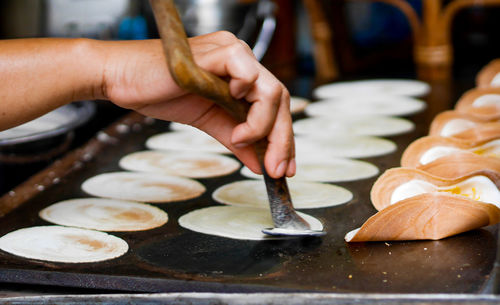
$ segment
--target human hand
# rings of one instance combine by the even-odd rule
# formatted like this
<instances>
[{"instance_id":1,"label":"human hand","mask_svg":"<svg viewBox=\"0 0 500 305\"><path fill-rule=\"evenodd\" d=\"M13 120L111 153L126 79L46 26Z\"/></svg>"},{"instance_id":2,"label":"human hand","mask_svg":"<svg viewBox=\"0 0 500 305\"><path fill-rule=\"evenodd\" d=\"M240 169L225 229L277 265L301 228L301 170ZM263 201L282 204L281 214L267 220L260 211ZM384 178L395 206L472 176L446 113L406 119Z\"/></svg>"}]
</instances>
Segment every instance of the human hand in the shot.
<instances>
[{"instance_id":1,"label":"human hand","mask_svg":"<svg viewBox=\"0 0 500 305\"><path fill-rule=\"evenodd\" d=\"M135 110L145 115L165 120L189 124L208 133L227 147L246 165L255 172L260 173L260 167L251 144L265 137L269 142L264 161L266 169L271 177L293 176L295 172L295 156L291 116L289 110L289 94L287 89L267 70L256 60L248 46L228 32L218 32L189 39L194 58L200 67L229 81L230 94L237 99L246 99L251 105L246 122L239 124L224 111L212 102L183 90L176 85L167 68L160 40L115 42L101 42L103 55L102 95L119 106Z\"/></svg>"}]
</instances>

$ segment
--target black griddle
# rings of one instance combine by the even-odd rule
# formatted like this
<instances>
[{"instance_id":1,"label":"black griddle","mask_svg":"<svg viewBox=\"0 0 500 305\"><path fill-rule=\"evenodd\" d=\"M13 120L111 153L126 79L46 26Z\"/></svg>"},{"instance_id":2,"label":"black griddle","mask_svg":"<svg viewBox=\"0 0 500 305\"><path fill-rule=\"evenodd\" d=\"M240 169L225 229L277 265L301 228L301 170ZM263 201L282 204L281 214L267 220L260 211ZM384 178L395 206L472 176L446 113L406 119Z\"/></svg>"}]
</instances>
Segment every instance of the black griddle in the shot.
<instances>
[{"instance_id":1,"label":"black griddle","mask_svg":"<svg viewBox=\"0 0 500 305\"><path fill-rule=\"evenodd\" d=\"M218 204L211 197L212 192L221 185L244 178L238 172L228 176L211 179L198 179L208 189L201 197L187 201L154 205L168 212L169 222L163 226L149 231L111 233L126 240L131 249L124 256L105 262L77 264L52 263L22 258L0 251L0 281L6 283L18 283L142 292L325 292L348 293L453 293L488 294L497 293L497 248L498 240L497 225L476 230L438 241L387 242L346 244L343 236L349 231L362 225L364 221L376 212L369 201L369 191L376 178L336 184L348 188L355 196L348 204L329 208L302 210L324 221L327 235L321 238L313 237L297 239L261 241L243 241L201 234L181 228L177 222L180 216L192 210ZM156 121L131 113L98 134L90 142L55 163L0 199L0 235L25 227L50 224L37 217L40 210L58 201L89 196L79 188L83 181L96 174L120 170L117 161L128 153L146 149L144 145L147 138L158 133L168 131L168 122ZM379 167L381 173L386 169L397 166L402 152L413 140L426 134L430 120L439 112L452 107L446 100L432 100L431 94L427 111L410 118L418 126L414 132L390 138L398 144L398 150L394 153L376 158L362 159L373 163Z\"/></svg>"}]
</instances>

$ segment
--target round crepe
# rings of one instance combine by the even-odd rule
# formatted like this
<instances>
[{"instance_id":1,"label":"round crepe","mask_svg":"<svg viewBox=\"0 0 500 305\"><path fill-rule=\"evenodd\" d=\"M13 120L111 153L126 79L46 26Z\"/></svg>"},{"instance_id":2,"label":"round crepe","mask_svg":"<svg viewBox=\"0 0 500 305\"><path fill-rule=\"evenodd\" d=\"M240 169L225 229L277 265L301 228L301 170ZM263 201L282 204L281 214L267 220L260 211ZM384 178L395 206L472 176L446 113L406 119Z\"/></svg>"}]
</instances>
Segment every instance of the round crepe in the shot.
<instances>
[{"instance_id":1,"label":"round crepe","mask_svg":"<svg viewBox=\"0 0 500 305\"><path fill-rule=\"evenodd\" d=\"M391 136L409 132L414 129L414 124L406 119L378 116L359 116L334 115L327 117L317 117L299 120L293 123L293 127L296 134L313 135L320 132L331 135L354 135L377 136Z\"/></svg>"},{"instance_id":2,"label":"round crepe","mask_svg":"<svg viewBox=\"0 0 500 305\"><path fill-rule=\"evenodd\" d=\"M155 173L112 172L98 175L88 179L82 185L82 189L89 194L100 197L145 202L166 202L186 200L198 197L205 191L205 187L198 182L187 178L178 177Z\"/></svg>"},{"instance_id":3,"label":"round crepe","mask_svg":"<svg viewBox=\"0 0 500 305\"><path fill-rule=\"evenodd\" d=\"M168 214L156 207L142 203L118 200L94 198L82 198L80 199L74 199L58 202L40 211L38 216L47 221L59 225L77 227L105 231L138 231L147 230L162 226L168 221Z\"/></svg>"},{"instance_id":4,"label":"round crepe","mask_svg":"<svg viewBox=\"0 0 500 305\"><path fill-rule=\"evenodd\" d=\"M84 229L58 226L40 226L21 229L8 233L0 238L0 249L11 254L27 258L53 262L76 263L81 263L96 262L113 259L122 255L128 251L128 245L124 240L106 233L102 232Z\"/></svg>"},{"instance_id":5,"label":"round crepe","mask_svg":"<svg viewBox=\"0 0 500 305\"><path fill-rule=\"evenodd\" d=\"M231 154L230 150L209 135L199 130L193 128L190 132L189 130L163 133L150 137L146 142L146 147L153 150L173 150L178 151L199 152L220 153Z\"/></svg>"},{"instance_id":6,"label":"round crepe","mask_svg":"<svg viewBox=\"0 0 500 305\"><path fill-rule=\"evenodd\" d=\"M352 97L344 97L335 99L318 101L309 105L305 111L308 116L329 116L333 114L360 115L375 115L398 116L403 116L417 113L425 109L426 105L423 101L408 97L400 96L376 96Z\"/></svg>"},{"instance_id":7,"label":"round crepe","mask_svg":"<svg viewBox=\"0 0 500 305\"><path fill-rule=\"evenodd\" d=\"M310 103L311 102L307 99L300 97L295 96L291 96L290 99L290 112L293 114L295 114L303 112Z\"/></svg>"},{"instance_id":8,"label":"round crepe","mask_svg":"<svg viewBox=\"0 0 500 305\"><path fill-rule=\"evenodd\" d=\"M378 167L370 163L362 161L338 158L331 158L326 161L311 161L313 160L302 161L298 158L297 167L297 174L289 180L307 181L326 182L340 182L360 180L372 177L379 173ZM245 177L257 179L262 179L262 176L254 173L244 166L240 172Z\"/></svg>"},{"instance_id":9,"label":"round crepe","mask_svg":"<svg viewBox=\"0 0 500 305\"><path fill-rule=\"evenodd\" d=\"M234 172L240 168L240 163L232 158L215 154L203 153L184 153L174 152L152 151L143 151L130 154L122 158L119 162L120 167L126 170L155 173L163 173L193 178L205 178L222 176L230 174Z\"/></svg>"},{"instance_id":10,"label":"round crepe","mask_svg":"<svg viewBox=\"0 0 500 305\"><path fill-rule=\"evenodd\" d=\"M269 210L265 209L254 208L235 206L214 206L193 211L179 218L179 225L185 228L196 232L235 239L252 240L277 239L287 238L285 237L268 236L260 231L266 228L272 228L274 225ZM303 213L298 212L311 226L311 230L323 230L323 226L320 221L313 217Z\"/></svg>"},{"instance_id":11,"label":"round crepe","mask_svg":"<svg viewBox=\"0 0 500 305\"><path fill-rule=\"evenodd\" d=\"M380 138L364 136L331 135L333 136L311 136L299 136L295 137L296 149L297 156L307 156L311 159L326 160L332 157L357 158L365 158L379 156L389 154L395 151L397 147L395 143L389 140Z\"/></svg>"},{"instance_id":12,"label":"round crepe","mask_svg":"<svg viewBox=\"0 0 500 305\"><path fill-rule=\"evenodd\" d=\"M325 99L335 97L369 95L388 95L409 96L413 96L417 97L427 95L430 91L430 86L426 83L416 80L394 79L375 79L371 80L364 80L344 82L340 82L324 85L316 88L313 92L314 96L319 99Z\"/></svg>"},{"instance_id":13,"label":"round crepe","mask_svg":"<svg viewBox=\"0 0 500 305\"><path fill-rule=\"evenodd\" d=\"M290 181L288 184L295 209L304 209L328 207L342 204L350 201L353 197L351 192L341 187L333 185L313 182ZM215 190L211 198L221 203L232 205L262 208L269 208L268 198L265 185L262 181L250 180L243 180L230 183L222 186Z\"/></svg>"}]
</instances>

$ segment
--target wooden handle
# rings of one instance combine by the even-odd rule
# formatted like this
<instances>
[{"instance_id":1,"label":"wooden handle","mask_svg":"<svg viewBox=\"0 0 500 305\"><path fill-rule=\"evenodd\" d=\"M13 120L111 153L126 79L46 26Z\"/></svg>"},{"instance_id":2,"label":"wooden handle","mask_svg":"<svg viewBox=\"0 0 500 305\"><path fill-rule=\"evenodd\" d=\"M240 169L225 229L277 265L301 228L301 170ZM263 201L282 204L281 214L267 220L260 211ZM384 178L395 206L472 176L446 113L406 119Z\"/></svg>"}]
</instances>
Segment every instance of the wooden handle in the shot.
<instances>
[{"instance_id":1,"label":"wooden handle","mask_svg":"<svg viewBox=\"0 0 500 305\"><path fill-rule=\"evenodd\" d=\"M228 84L215 75L198 67L194 61L189 45L187 41L187 37L177 11L172 1L156 0L151 0L151 2L164 48L165 54L168 61L169 68L177 84L182 88L189 91L208 98L212 100L231 114L236 119L240 122L244 122L246 118L250 106L248 102L241 100L234 100L230 93Z\"/></svg>"},{"instance_id":2,"label":"wooden handle","mask_svg":"<svg viewBox=\"0 0 500 305\"><path fill-rule=\"evenodd\" d=\"M199 67L194 61L190 47L187 41L187 37L175 6L171 0L150 0L162 41L162 42L169 69L175 81L181 88L207 98L213 101L227 112L239 122L245 122L250 107L249 103L243 100L236 100L231 96L228 83L222 80L217 76ZM267 148L267 140L261 140L256 143L255 147L261 167L263 167L264 155Z\"/></svg>"}]
</instances>

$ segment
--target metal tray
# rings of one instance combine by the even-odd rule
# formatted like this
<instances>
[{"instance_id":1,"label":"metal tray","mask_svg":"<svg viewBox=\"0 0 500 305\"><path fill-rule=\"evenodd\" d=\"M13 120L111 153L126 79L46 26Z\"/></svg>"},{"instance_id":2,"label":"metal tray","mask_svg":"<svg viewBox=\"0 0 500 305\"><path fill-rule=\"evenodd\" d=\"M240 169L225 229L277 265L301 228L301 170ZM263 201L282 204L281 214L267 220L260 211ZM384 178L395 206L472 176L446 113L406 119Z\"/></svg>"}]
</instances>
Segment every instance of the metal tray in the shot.
<instances>
[{"instance_id":1,"label":"metal tray","mask_svg":"<svg viewBox=\"0 0 500 305\"><path fill-rule=\"evenodd\" d=\"M142 232L112 233L128 241L130 249L126 255L110 261L87 264L51 263L21 258L0 251L0 282L36 284L144 292L312 292L409 294L456 293L485 294L497 293L497 227L493 226L438 241L426 241L346 244L343 240L345 233L359 226L375 212L369 200L369 191L375 178L346 183L337 183L352 191L355 197L347 204L331 208L303 210L324 221L328 234L320 238L308 238L279 241L242 241L200 234L181 228L176 221L180 216L195 209L218 204L210 198L213 190L223 184L244 178L237 173L225 177L200 180L208 189L201 197L183 202L156 205L169 213L169 222L160 228ZM71 198L88 197L79 187L84 180L99 173L119 170L117 162L125 154L145 149L144 142L149 136L168 130L168 123L156 121L132 113L101 132L80 149L72 152L0 199L0 235L25 227L49 224L38 218L38 211L54 202ZM429 118L435 115L435 107L430 107L430 111L411 118L417 123L417 128L413 133L390 138L398 144L398 151L387 156L365 159L377 165L381 171L398 165L401 153L408 144L426 133Z\"/></svg>"}]
</instances>

